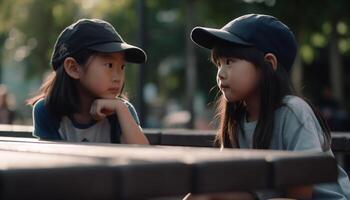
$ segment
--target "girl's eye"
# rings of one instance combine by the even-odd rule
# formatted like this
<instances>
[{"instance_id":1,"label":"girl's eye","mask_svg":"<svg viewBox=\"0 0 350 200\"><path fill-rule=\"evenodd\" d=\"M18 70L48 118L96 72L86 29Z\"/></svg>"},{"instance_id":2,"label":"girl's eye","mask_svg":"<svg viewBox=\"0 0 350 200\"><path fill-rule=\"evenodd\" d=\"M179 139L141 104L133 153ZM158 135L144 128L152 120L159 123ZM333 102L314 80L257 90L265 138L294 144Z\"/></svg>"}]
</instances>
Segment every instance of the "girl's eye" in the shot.
<instances>
[{"instance_id":1,"label":"girl's eye","mask_svg":"<svg viewBox=\"0 0 350 200\"><path fill-rule=\"evenodd\" d=\"M125 69L125 65L122 65L121 68L123 71Z\"/></svg>"},{"instance_id":2,"label":"girl's eye","mask_svg":"<svg viewBox=\"0 0 350 200\"><path fill-rule=\"evenodd\" d=\"M237 61L237 59L233 58L228 59L226 60L226 64L229 65Z\"/></svg>"},{"instance_id":3,"label":"girl's eye","mask_svg":"<svg viewBox=\"0 0 350 200\"><path fill-rule=\"evenodd\" d=\"M108 68L113 68L113 64L112 63L109 63L105 64Z\"/></svg>"}]
</instances>

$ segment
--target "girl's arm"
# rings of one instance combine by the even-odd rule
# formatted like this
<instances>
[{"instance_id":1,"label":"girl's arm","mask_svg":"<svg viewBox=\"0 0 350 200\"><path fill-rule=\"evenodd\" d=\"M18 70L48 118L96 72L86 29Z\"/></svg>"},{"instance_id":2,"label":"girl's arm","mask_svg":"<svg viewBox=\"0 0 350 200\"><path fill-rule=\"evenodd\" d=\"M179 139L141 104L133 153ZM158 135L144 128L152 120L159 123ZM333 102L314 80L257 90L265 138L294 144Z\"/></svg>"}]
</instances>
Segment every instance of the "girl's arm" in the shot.
<instances>
[{"instance_id":1,"label":"girl's arm","mask_svg":"<svg viewBox=\"0 0 350 200\"><path fill-rule=\"evenodd\" d=\"M121 128L122 131L121 138L122 143L131 144L149 144L149 143L143 132L141 128L135 121L129 109L125 103L119 100L118 100L117 104L116 111Z\"/></svg>"},{"instance_id":2,"label":"girl's arm","mask_svg":"<svg viewBox=\"0 0 350 200\"><path fill-rule=\"evenodd\" d=\"M121 100L117 99L98 99L94 101L91 107L90 113L96 120L100 120L116 112L118 118L122 133L121 138L122 143L131 144L149 144L149 143L141 128L135 121L132 115L129 110L128 106Z\"/></svg>"}]
</instances>

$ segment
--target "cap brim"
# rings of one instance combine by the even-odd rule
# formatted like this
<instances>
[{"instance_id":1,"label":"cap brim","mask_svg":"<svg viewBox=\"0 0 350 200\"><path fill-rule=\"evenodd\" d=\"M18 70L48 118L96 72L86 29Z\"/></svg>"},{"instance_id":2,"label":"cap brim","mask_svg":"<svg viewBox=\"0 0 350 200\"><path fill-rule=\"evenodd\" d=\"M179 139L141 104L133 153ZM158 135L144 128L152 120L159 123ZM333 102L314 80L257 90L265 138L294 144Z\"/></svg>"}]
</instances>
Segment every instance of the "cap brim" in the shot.
<instances>
[{"instance_id":1,"label":"cap brim","mask_svg":"<svg viewBox=\"0 0 350 200\"><path fill-rule=\"evenodd\" d=\"M125 54L125 60L128 62L140 64L146 62L147 58L147 56L145 52L141 49L135 46L127 44L128 43L113 42L109 42L111 43L106 43L95 45L88 47L88 49L96 51L103 53L107 53L124 52Z\"/></svg>"},{"instance_id":2,"label":"cap brim","mask_svg":"<svg viewBox=\"0 0 350 200\"><path fill-rule=\"evenodd\" d=\"M203 27L196 27L192 30L191 34L191 38L193 42L199 46L204 48L211 49L217 45L219 44L228 43L229 43L240 45L249 46L253 45L247 42L246 42L237 36L227 31L220 29L209 28Z\"/></svg>"}]
</instances>

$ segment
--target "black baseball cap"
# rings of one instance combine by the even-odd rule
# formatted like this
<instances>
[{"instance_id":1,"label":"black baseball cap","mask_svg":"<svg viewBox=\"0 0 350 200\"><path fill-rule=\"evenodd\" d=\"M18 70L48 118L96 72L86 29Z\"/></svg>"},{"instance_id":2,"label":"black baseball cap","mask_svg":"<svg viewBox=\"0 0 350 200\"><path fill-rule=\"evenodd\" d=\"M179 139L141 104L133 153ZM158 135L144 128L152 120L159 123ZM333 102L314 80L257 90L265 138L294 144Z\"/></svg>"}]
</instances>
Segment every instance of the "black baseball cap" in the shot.
<instances>
[{"instance_id":1,"label":"black baseball cap","mask_svg":"<svg viewBox=\"0 0 350 200\"><path fill-rule=\"evenodd\" d=\"M55 71L60 66L65 58L73 55L83 49L93 50L99 52L104 53L125 52L125 61L133 63L142 63L146 62L147 58L146 53L140 48L126 43L110 23L99 19L81 19L67 27L62 31L57 40L55 44L53 53L51 59L51 63Z\"/></svg>"},{"instance_id":2,"label":"black baseball cap","mask_svg":"<svg viewBox=\"0 0 350 200\"><path fill-rule=\"evenodd\" d=\"M276 56L279 63L289 72L294 62L297 51L297 44L295 36L288 27L276 18L268 15L254 14L247 14L233 20L220 29L209 28L205 27L195 27L191 33L191 38L193 42L202 47L210 49L220 44L225 43L234 45L249 46L254 46L264 53L272 53Z\"/></svg>"}]
</instances>

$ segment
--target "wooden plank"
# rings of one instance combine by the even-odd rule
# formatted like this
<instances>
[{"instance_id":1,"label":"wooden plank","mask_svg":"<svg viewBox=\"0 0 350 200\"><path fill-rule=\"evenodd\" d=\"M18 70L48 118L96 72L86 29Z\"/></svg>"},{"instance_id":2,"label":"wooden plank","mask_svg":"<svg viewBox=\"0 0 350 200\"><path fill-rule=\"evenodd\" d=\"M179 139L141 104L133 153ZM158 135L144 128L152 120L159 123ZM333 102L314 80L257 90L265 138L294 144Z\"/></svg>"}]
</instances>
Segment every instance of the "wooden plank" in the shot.
<instances>
[{"instance_id":1,"label":"wooden plank","mask_svg":"<svg viewBox=\"0 0 350 200\"><path fill-rule=\"evenodd\" d=\"M215 138L215 130L200 130L178 129L144 129L145 134L148 139L152 145L162 145L181 146L204 147L213 147L213 142ZM0 136L13 137L18 137L33 138L32 134L33 126L11 125L0 125ZM332 150L336 152L350 152L350 133L345 133L334 132L332 135Z\"/></svg>"},{"instance_id":2,"label":"wooden plank","mask_svg":"<svg viewBox=\"0 0 350 200\"><path fill-rule=\"evenodd\" d=\"M350 151L350 133L346 133L336 132L334 133L332 133L332 150L341 152L345 152L349 153Z\"/></svg>"},{"instance_id":3,"label":"wooden plank","mask_svg":"<svg viewBox=\"0 0 350 200\"><path fill-rule=\"evenodd\" d=\"M273 169L272 170L274 181L273 180L274 185L271 187L281 189L286 188L290 186L307 185L311 185L317 183L333 182L337 180L338 170L336 161L333 157L329 156L325 156L325 153L315 153L310 152L302 154L296 154L296 156L282 155L277 155L267 159L271 164Z\"/></svg>"},{"instance_id":4,"label":"wooden plank","mask_svg":"<svg viewBox=\"0 0 350 200\"><path fill-rule=\"evenodd\" d=\"M190 167L182 163L172 161L147 162L139 160L131 160L116 158L108 158L92 156L84 156L56 154L33 153L28 150L23 149L19 151L0 151L0 155L2 159L0 166L0 188L1 199L143 199L149 197L156 197L172 195L180 195L185 194L190 191Z\"/></svg>"},{"instance_id":5,"label":"wooden plank","mask_svg":"<svg viewBox=\"0 0 350 200\"><path fill-rule=\"evenodd\" d=\"M46 143L49 141L40 141L40 140L36 138L22 137L14 137L4 136L0 136L0 141L2 141L7 142L5 141L12 142L32 142L37 143L42 142Z\"/></svg>"},{"instance_id":6,"label":"wooden plank","mask_svg":"<svg viewBox=\"0 0 350 200\"><path fill-rule=\"evenodd\" d=\"M211 130L199 130L177 129L163 129L161 132L161 145L183 146L204 147L213 147L214 142L215 138L215 132Z\"/></svg>"},{"instance_id":7,"label":"wooden plank","mask_svg":"<svg viewBox=\"0 0 350 200\"><path fill-rule=\"evenodd\" d=\"M177 161L190 166L196 175L193 181L193 187L195 191L204 192L211 192L211 190L206 191L204 184L212 187L217 191L226 191L227 188L236 189L241 189L243 186L245 189L254 188L265 188L269 185L268 182L269 178L266 176L269 169L267 164L263 156L256 156L249 154L234 153L230 151L219 152L218 149L206 148L172 147L160 146L115 145L109 144L98 144L48 143L34 143L6 142L0 141L0 149L15 151L33 152L51 154L85 156L108 158L121 158L140 161L154 162L165 161ZM242 171L231 171L227 172L223 170L215 170L215 167L228 169L241 166L247 172L245 178L247 182L243 184L241 179L237 179L230 181L221 181L217 184L211 184L218 179L205 178L212 177L212 172L224 178L228 176L237 177L242 175ZM256 174L261 174L261 176L256 176ZM198 186L195 184L202 184Z\"/></svg>"},{"instance_id":8,"label":"wooden plank","mask_svg":"<svg viewBox=\"0 0 350 200\"><path fill-rule=\"evenodd\" d=\"M196 193L199 194L204 193L227 192L235 191L252 190L270 188L271 183L269 170L270 171L269 164L260 158L252 158L248 159L236 159L216 161L204 161L196 163L194 166L193 182L192 193Z\"/></svg>"},{"instance_id":9,"label":"wooden plank","mask_svg":"<svg viewBox=\"0 0 350 200\"><path fill-rule=\"evenodd\" d=\"M270 170L264 162L260 162L260 160L251 160L253 164L249 165L249 161L236 160L232 161L232 159L224 160L201 160L200 162L192 163L194 177L192 187L192 192L197 193L232 190L232 188L238 189L251 188L251 187L256 188L273 187L271 188L285 187L291 185L296 185L305 184L306 182L313 183L328 181L335 177L336 170L333 169L337 167L334 161L329 162L328 158L317 155L308 155L305 157L298 155L300 157L286 157L286 155L282 155L281 157L275 156L274 159L269 158L268 165L272 165L273 171L268 173L267 170ZM249 178L255 179L256 177L247 176L242 173L235 174L233 173L228 174L222 173L236 168L241 169L245 167L247 168L246 172L254 171L254 165L259 165L264 170L258 171L262 174L258 175L258 176L263 178L255 182L258 184L253 185ZM182 130L166 130L163 134L172 136L167 139L161 138L161 141L167 143L171 143L171 137L179 135L184 139L189 135ZM231 179L248 180L240 183L232 181L228 182L222 181L215 181L219 184L211 184L216 177L220 177L222 176L225 181L229 175ZM143 150L136 159L140 160L147 159L155 155L160 155L155 152L150 154L150 157L145 157ZM338 134L333 138L339 138L343 141L348 141L348 134ZM194 137L202 137L202 132L198 131L193 131L188 134ZM9 142L19 139L13 138L0 138L0 140ZM38 142L34 139L26 139L20 138L21 142ZM65 152L50 152L53 153L62 153L69 156L72 152L72 148ZM159 140L160 131L154 130L152 134L156 135L156 140ZM170 156L168 150L166 150L166 155L160 156L161 160ZM182 150L183 155L192 154L193 150L187 152ZM120 150L113 150L111 154L120 156L122 155L114 152ZM103 147L114 147L116 145L104 144ZM76 144L65 143L65 145L73 145L73 149L76 149ZM269 179L274 178L272 182L266 182L266 175ZM323 166L314 170L313 166ZM319 174L324 174L329 177L319 176ZM213 135L213 132L208 132L207 135ZM88 145L96 146L98 144L83 144ZM92 156L89 154L84 154L81 156ZM105 156L105 150L100 153ZM244 175L245 178L236 178ZM341 148L346 149L346 144ZM183 140L182 139L174 142L176 143ZM303 170L299 170L300 166L302 166ZM135 159L136 154L131 157ZM78 156L82 154L76 152ZM124 155L130 156L126 152ZM179 159L176 155L174 159ZM253 168L248 170L249 166ZM203 151L200 147L199 151ZM195 152L192 156L196 156Z\"/></svg>"},{"instance_id":10,"label":"wooden plank","mask_svg":"<svg viewBox=\"0 0 350 200\"><path fill-rule=\"evenodd\" d=\"M0 124L0 136L18 137L25 137L32 138L33 136L32 137L33 126L15 125L10 125Z\"/></svg>"},{"instance_id":11,"label":"wooden plank","mask_svg":"<svg viewBox=\"0 0 350 200\"><path fill-rule=\"evenodd\" d=\"M163 161L174 162L179 162L191 166L192 174L192 187L191 191L195 193L201 193L251 189L273 188L306 183L316 183L336 180L336 176L333 172L336 167L335 159L322 153L281 152L279 151L243 150L226 150L219 152L218 149L208 148L175 147L157 146L152 146L97 144L47 143L34 143L4 142L0 141L0 149L14 151L34 152L47 154L85 156L91 157L127 159L134 161L143 161L151 163ZM284 177L292 174L301 174L290 179ZM321 171L315 170L314 165L322 166ZM322 173L327 170L329 173Z\"/></svg>"},{"instance_id":12,"label":"wooden plank","mask_svg":"<svg viewBox=\"0 0 350 200\"><path fill-rule=\"evenodd\" d=\"M53 155L48 155L35 153L0 151L1 160L0 165L0 174L1 186L0 190L1 199L65 199L116 199L113 190L115 182L112 178L112 173L110 169L102 165L99 159L86 157L77 159L75 156Z\"/></svg>"},{"instance_id":13,"label":"wooden plank","mask_svg":"<svg viewBox=\"0 0 350 200\"><path fill-rule=\"evenodd\" d=\"M159 129L148 129L144 130L145 134L151 145L160 145L161 143L161 130Z\"/></svg>"}]
</instances>

